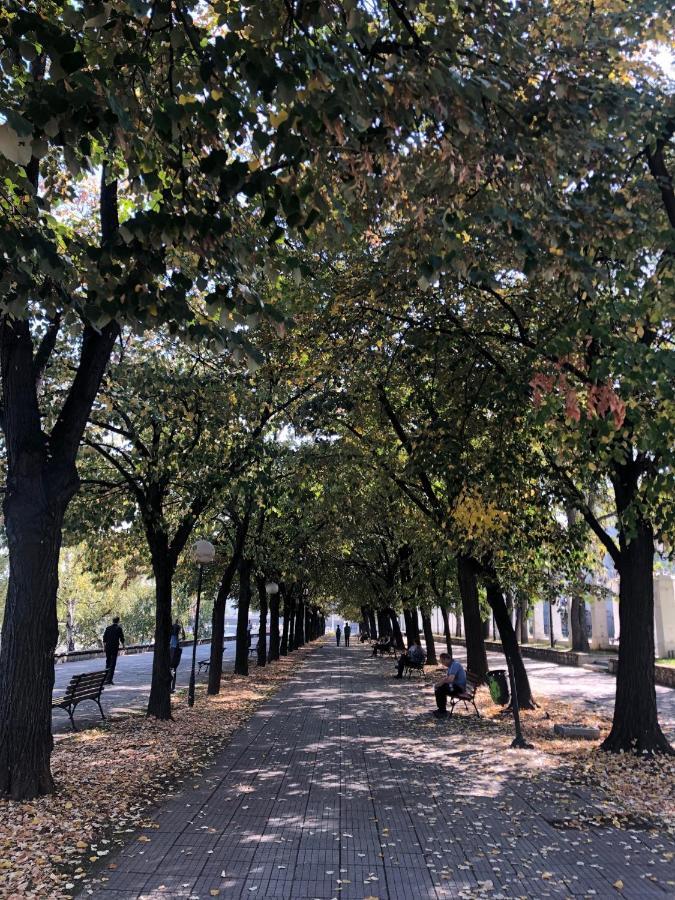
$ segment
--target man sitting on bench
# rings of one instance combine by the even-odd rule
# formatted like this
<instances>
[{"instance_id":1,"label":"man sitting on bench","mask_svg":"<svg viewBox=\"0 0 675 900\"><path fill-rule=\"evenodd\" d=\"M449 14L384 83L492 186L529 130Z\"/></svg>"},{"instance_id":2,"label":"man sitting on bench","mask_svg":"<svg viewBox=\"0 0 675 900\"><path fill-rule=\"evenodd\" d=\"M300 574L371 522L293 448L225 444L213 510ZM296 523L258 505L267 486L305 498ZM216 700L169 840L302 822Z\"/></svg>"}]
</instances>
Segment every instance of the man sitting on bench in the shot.
<instances>
[{"instance_id":1,"label":"man sitting on bench","mask_svg":"<svg viewBox=\"0 0 675 900\"><path fill-rule=\"evenodd\" d=\"M447 716L447 697L456 694L462 694L466 688L467 677L464 668L457 660L453 660L448 653L441 653L440 658L441 664L447 668L447 672L444 678L443 678L434 685L434 691L437 708L433 713L438 719Z\"/></svg>"},{"instance_id":2,"label":"man sitting on bench","mask_svg":"<svg viewBox=\"0 0 675 900\"><path fill-rule=\"evenodd\" d=\"M414 668L422 668L426 659L426 655L421 645L419 636L413 642L405 653L401 654L397 664L397 674L393 677L399 679L403 679L403 671L406 666Z\"/></svg>"},{"instance_id":3,"label":"man sitting on bench","mask_svg":"<svg viewBox=\"0 0 675 900\"><path fill-rule=\"evenodd\" d=\"M373 656L377 656L378 652L381 654L387 653L395 647L393 636L389 635L384 638L381 638L373 644Z\"/></svg>"}]
</instances>

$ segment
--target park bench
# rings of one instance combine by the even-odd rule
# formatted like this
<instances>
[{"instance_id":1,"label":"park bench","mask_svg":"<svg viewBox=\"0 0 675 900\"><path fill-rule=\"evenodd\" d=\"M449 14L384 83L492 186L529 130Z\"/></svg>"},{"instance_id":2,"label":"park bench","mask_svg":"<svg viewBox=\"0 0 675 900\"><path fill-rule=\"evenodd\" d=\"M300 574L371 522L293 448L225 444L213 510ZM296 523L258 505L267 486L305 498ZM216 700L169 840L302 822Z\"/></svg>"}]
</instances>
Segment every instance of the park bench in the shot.
<instances>
[{"instance_id":1,"label":"park bench","mask_svg":"<svg viewBox=\"0 0 675 900\"><path fill-rule=\"evenodd\" d=\"M198 661L198 675L201 675L203 669L205 674L208 674L210 669L210 658L206 658Z\"/></svg>"},{"instance_id":2,"label":"park bench","mask_svg":"<svg viewBox=\"0 0 675 900\"><path fill-rule=\"evenodd\" d=\"M52 698L52 710L58 708L63 709L68 713L73 730L77 731L73 716L74 711L78 704L87 700L94 701L98 706L103 720L105 718L100 699L108 674L107 670L85 673L73 676L62 697Z\"/></svg>"},{"instance_id":3,"label":"park bench","mask_svg":"<svg viewBox=\"0 0 675 900\"><path fill-rule=\"evenodd\" d=\"M404 666L403 674L408 676L409 679L412 676L413 672L418 672L423 678L425 674L424 670L425 662L421 662L417 663L411 661L407 661Z\"/></svg>"},{"instance_id":4,"label":"park bench","mask_svg":"<svg viewBox=\"0 0 675 900\"><path fill-rule=\"evenodd\" d=\"M477 690L481 683L481 679L477 676L470 672L467 672L467 679L466 686L463 692L459 694L454 694L449 697L450 707L450 716L454 711L455 706L459 703L463 703L466 710L469 710L469 706L472 705L476 716L480 719L480 714L475 703L475 695Z\"/></svg>"}]
</instances>

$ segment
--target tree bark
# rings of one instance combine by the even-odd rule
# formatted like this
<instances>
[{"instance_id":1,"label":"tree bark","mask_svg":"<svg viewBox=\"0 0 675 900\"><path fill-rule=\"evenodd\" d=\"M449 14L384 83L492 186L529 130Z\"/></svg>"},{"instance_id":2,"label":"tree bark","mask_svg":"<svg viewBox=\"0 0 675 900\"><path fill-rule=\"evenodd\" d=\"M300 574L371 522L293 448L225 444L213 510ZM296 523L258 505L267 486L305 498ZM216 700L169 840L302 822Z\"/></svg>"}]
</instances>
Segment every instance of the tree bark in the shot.
<instances>
[{"instance_id":1,"label":"tree bark","mask_svg":"<svg viewBox=\"0 0 675 900\"><path fill-rule=\"evenodd\" d=\"M207 693L211 695L217 695L220 691L224 642L224 620L227 600L229 596L236 571L239 564L240 554L236 553L231 559L223 573L216 598L214 602L212 614L212 635L210 655L209 675Z\"/></svg>"},{"instance_id":2,"label":"tree bark","mask_svg":"<svg viewBox=\"0 0 675 900\"><path fill-rule=\"evenodd\" d=\"M265 666L267 661L267 626L268 600L266 590L266 578L259 578L257 581L260 608L258 638L257 657L258 666Z\"/></svg>"},{"instance_id":3,"label":"tree bark","mask_svg":"<svg viewBox=\"0 0 675 900\"><path fill-rule=\"evenodd\" d=\"M386 635L391 634L391 623L390 616L387 610L379 609L377 611L377 622L378 626L377 630L381 638Z\"/></svg>"},{"instance_id":4,"label":"tree bark","mask_svg":"<svg viewBox=\"0 0 675 900\"><path fill-rule=\"evenodd\" d=\"M153 660L150 694L147 709L147 714L161 720L171 719L171 686L170 651L172 600L172 579L175 567L169 557L167 536L161 532L152 539L150 548L155 585L155 622Z\"/></svg>"},{"instance_id":5,"label":"tree bark","mask_svg":"<svg viewBox=\"0 0 675 900\"><path fill-rule=\"evenodd\" d=\"M66 624L66 644L68 652L73 652L75 649L75 642L74 638L75 630L75 617L76 599L73 597L69 597L67 601Z\"/></svg>"},{"instance_id":6,"label":"tree bark","mask_svg":"<svg viewBox=\"0 0 675 900\"><path fill-rule=\"evenodd\" d=\"M621 552L619 565L620 585L619 611L620 615L619 659L616 687L616 697L612 729L602 745L602 749L614 752L661 753L673 754L673 750L661 730L658 720L655 687L654 654L654 613L653 578L654 538L650 525L643 520L638 520L635 529L635 536L629 541L623 529L618 532Z\"/></svg>"},{"instance_id":7,"label":"tree bark","mask_svg":"<svg viewBox=\"0 0 675 900\"><path fill-rule=\"evenodd\" d=\"M444 634L446 643L446 651L452 659L453 655L453 651L448 607L443 604L440 608L443 621Z\"/></svg>"},{"instance_id":8,"label":"tree bark","mask_svg":"<svg viewBox=\"0 0 675 900\"><path fill-rule=\"evenodd\" d=\"M492 610L499 633L505 657L511 661L518 698L519 708L535 709L536 705L532 696L529 680L512 623L501 588L492 571L486 579L486 590L487 600Z\"/></svg>"},{"instance_id":9,"label":"tree bark","mask_svg":"<svg viewBox=\"0 0 675 900\"><path fill-rule=\"evenodd\" d=\"M458 610L455 614L455 637L462 637L462 616Z\"/></svg>"},{"instance_id":10,"label":"tree bark","mask_svg":"<svg viewBox=\"0 0 675 900\"><path fill-rule=\"evenodd\" d=\"M437 664L437 660L435 648L435 644L430 616L421 608L421 615L426 647L426 660L427 664L433 665Z\"/></svg>"},{"instance_id":11,"label":"tree bark","mask_svg":"<svg viewBox=\"0 0 675 900\"><path fill-rule=\"evenodd\" d=\"M572 597L570 605L570 628L572 647L573 651L588 653L590 649L589 645L586 620L586 609L585 602L582 597L576 595Z\"/></svg>"},{"instance_id":12,"label":"tree bark","mask_svg":"<svg viewBox=\"0 0 675 900\"><path fill-rule=\"evenodd\" d=\"M392 633L396 647L400 650L404 650L405 648L403 637L400 627L399 620L393 608L389 607L388 611L391 627L387 633Z\"/></svg>"},{"instance_id":13,"label":"tree bark","mask_svg":"<svg viewBox=\"0 0 675 900\"><path fill-rule=\"evenodd\" d=\"M305 602L299 597L296 607L296 618L294 634L294 649L297 649L303 646L305 642L304 626L305 616Z\"/></svg>"},{"instance_id":14,"label":"tree bark","mask_svg":"<svg viewBox=\"0 0 675 900\"><path fill-rule=\"evenodd\" d=\"M286 588L283 584L280 587L280 593L283 594L284 603L283 612L283 626L281 643L280 648L280 656L287 656L292 643L289 643L289 633L290 625L293 619L292 600L292 592Z\"/></svg>"},{"instance_id":15,"label":"tree bark","mask_svg":"<svg viewBox=\"0 0 675 900\"><path fill-rule=\"evenodd\" d=\"M480 612L477 579L477 567L474 560L464 555L459 555L457 561L458 586L461 598L467 651L467 670L479 678L484 678L488 670L488 666L483 634L483 630Z\"/></svg>"},{"instance_id":16,"label":"tree bark","mask_svg":"<svg viewBox=\"0 0 675 900\"><path fill-rule=\"evenodd\" d=\"M35 359L28 320L10 319L7 315L0 317L0 364L2 376L2 425L5 439L7 476L3 507L9 555L9 576L0 655L0 794L19 801L50 793L54 788L49 758L53 747L51 732L51 698L54 680L53 656L58 638L57 606L58 566L64 514L79 485L75 462L80 441L119 329L113 322L98 332L85 325L78 368L50 436L43 433L37 394Z\"/></svg>"},{"instance_id":17,"label":"tree bark","mask_svg":"<svg viewBox=\"0 0 675 900\"><path fill-rule=\"evenodd\" d=\"M234 670L236 674L248 676L248 626L251 590L251 573L252 565L250 560L242 557L239 564L239 595L236 640L235 663Z\"/></svg>"},{"instance_id":18,"label":"tree bark","mask_svg":"<svg viewBox=\"0 0 675 900\"><path fill-rule=\"evenodd\" d=\"M368 611L370 631L370 636L373 640L378 638L378 630L376 618L375 614L372 607L368 607Z\"/></svg>"},{"instance_id":19,"label":"tree bark","mask_svg":"<svg viewBox=\"0 0 675 900\"><path fill-rule=\"evenodd\" d=\"M527 598L520 597L517 601L516 606L516 632L519 637L520 645L529 643L528 622L528 603Z\"/></svg>"},{"instance_id":20,"label":"tree bark","mask_svg":"<svg viewBox=\"0 0 675 900\"><path fill-rule=\"evenodd\" d=\"M270 632L269 653L268 658L270 662L278 660L280 655L279 613L279 599L280 595L278 591L270 596Z\"/></svg>"},{"instance_id":21,"label":"tree bark","mask_svg":"<svg viewBox=\"0 0 675 900\"><path fill-rule=\"evenodd\" d=\"M297 603L295 593L295 588L293 587L289 593L289 622L287 648L288 653L292 652L296 649L295 644L296 611Z\"/></svg>"}]
</instances>

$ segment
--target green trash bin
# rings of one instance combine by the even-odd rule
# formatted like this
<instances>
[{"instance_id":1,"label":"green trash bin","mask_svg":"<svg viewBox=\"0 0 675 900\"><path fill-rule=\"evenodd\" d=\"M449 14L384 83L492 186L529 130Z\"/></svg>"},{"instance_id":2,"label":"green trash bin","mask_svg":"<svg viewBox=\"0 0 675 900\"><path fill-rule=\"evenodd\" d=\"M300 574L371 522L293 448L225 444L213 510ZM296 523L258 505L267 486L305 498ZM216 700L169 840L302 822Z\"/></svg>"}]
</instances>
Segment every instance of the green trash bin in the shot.
<instances>
[{"instance_id":1,"label":"green trash bin","mask_svg":"<svg viewBox=\"0 0 675 900\"><path fill-rule=\"evenodd\" d=\"M510 697L507 675L506 670L492 670L487 672L486 679L492 700L496 705L504 706L508 704Z\"/></svg>"}]
</instances>

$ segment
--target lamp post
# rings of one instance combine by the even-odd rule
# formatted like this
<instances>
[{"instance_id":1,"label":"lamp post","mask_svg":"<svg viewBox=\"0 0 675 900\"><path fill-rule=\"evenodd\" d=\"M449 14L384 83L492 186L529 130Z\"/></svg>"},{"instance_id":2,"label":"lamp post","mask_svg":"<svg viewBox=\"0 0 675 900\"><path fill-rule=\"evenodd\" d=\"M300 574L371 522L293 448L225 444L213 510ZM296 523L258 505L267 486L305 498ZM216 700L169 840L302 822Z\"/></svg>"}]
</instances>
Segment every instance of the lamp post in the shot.
<instances>
[{"instance_id":1,"label":"lamp post","mask_svg":"<svg viewBox=\"0 0 675 900\"><path fill-rule=\"evenodd\" d=\"M270 615L270 635L268 659L270 661L279 659L279 608L278 603L279 585L273 581L268 581L265 586L265 590L268 600Z\"/></svg>"},{"instance_id":2,"label":"lamp post","mask_svg":"<svg viewBox=\"0 0 675 900\"><path fill-rule=\"evenodd\" d=\"M203 573L203 566L212 563L215 558L215 548L209 541L203 540L197 540L192 548L192 559L199 565L197 593L197 598L194 627L192 659L191 672L188 691L188 707L194 706L195 688L195 676L196 656L199 622L199 617L201 593Z\"/></svg>"}]
</instances>

